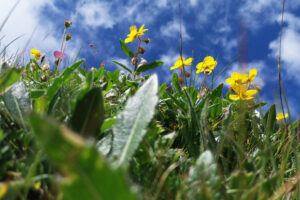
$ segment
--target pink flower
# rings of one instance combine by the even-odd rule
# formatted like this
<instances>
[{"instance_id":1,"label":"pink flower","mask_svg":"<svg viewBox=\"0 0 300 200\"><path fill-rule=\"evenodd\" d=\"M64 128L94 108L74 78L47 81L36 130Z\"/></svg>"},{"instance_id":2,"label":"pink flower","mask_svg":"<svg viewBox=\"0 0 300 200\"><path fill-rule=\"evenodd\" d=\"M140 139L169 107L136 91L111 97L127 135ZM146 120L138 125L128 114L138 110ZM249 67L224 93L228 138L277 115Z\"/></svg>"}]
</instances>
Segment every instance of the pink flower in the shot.
<instances>
[{"instance_id":1,"label":"pink flower","mask_svg":"<svg viewBox=\"0 0 300 200\"><path fill-rule=\"evenodd\" d=\"M54 54L54 55L57 59L61 58L65 58L66 56L66 54L59 51L55 51Z\"/></svg>"}]
</instances>

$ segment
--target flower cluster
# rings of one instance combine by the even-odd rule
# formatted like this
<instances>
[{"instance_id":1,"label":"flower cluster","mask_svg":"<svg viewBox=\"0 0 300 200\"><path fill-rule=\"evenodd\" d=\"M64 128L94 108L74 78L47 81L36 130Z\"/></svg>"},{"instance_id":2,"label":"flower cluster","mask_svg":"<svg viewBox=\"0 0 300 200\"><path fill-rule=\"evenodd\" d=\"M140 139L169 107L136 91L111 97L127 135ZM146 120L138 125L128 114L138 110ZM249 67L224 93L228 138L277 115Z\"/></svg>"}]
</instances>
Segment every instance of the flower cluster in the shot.
<instances>
[{"instance_id":1,"label":"flower cluster","mask_svg":"<svg viewBox=\"0 0 300 200\"><path fill-rule=\"evenodd\" d=\"M230 94L229 98L232 100L240 100L238 99L245 100L249 100L254 98L257 93L257 90L255 89L251 89L251 84L255 78L257 74L257 70L256 69L252 69L249 71L249 75L247 74L241 74L237 72L234 72L232 73L230 78L226 79L226 84L227 82L230 86L231 91L235 92L237 94Z\"/></svg>"}]
</instances>

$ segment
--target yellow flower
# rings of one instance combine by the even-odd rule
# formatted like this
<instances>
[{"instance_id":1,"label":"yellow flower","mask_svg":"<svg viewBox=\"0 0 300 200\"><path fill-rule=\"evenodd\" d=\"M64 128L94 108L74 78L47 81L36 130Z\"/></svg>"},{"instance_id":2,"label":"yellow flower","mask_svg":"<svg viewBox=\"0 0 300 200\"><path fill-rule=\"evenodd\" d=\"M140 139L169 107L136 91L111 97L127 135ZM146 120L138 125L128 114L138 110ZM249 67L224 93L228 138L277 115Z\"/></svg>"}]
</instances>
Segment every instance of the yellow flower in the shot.
<instances>
[{"instance_id":1,"label":"yellow flower","mask_svg":"<svg viewBox=\"0 0 300 200\"><path fill-rule=\"evenodd\" d=\"M251 69L249 72L249 76L248 81L251 82L254 80L257 74L257 70L255 69Z\"/></svg>"},{"instance_id":2,"label":"yellow flower","mask_svg":"<svg viewBox=\"0 0 300 200\"><path fill-rule=\"evenodd\" d=\"M138 37L143 36L145 31L149 30L148 29L144 29L144 24L140 27L139 31L137 31L137 27L135 26L131 26L130 29L130 34L128 34L126 40L125 38L125 43L132 42Z\"/></svg>"},{"instance_id":3,"label":"yellow flower","mask_svg":"<svg viewBox=\"0 0 300 200\"><path fill-rule=\"evenodd\" d=\"M241 74L237 72L234 72L231 74L231 78L229 78L225 80L229 85L240 84L245 84L253 82L253 81L255 78L257 74L257 70L256 69L252 69L249 71L249 75L247 74Z\"/></svg>"},{"instance_id":4,"label":"yellow flower","mask_svg":"<svg viewBox=\"0 0 300 200\"><path fill-rule=\"evenodd\" d=\"M229 78L225 80L229 85L242 84L247 84L248 82L249 77L248 76L247 74L241 74L237 72L233 72L231 75L231 78Z\"/></svg>"},{"instance_id":5,"label":"yellow flower","mask_svg":"<svg viewBox=\"0 0 300 200\"><path fill-rule=\"evenodd\" d=\"M187 88L185 85L183 88L182 86L182 90L186 90Z\"/></svg>"},{"instance_id":6,"label":"yellow flower","mask_svg":"<svg viewBox=\"0 0 300 200\"><path fill-rule=\"evenodd\" d=\"M193 60L193 58L189 58L186 60L185 61L184 57L179 57L177 61L175 62L174 66L173 66L169 69L172 70L178 68L183 69L184 66L188 66L191 65L191 64Z\"/></svg>"},{"instance_id":7,"label":"yellow flower","mask_svg":"<svg viewBox=\"0 0 300 200\"><path fill-rule=\"evenodd\" d=\"M197 69L196 73L199 73L204 72L206 74L210 74L217 64L217 60L216 62L213 57L209 56L208 56L204 58L203 62L198 63L196 67Z\"/></svg>"},{"instance_id":8,"label":"yellow flower","mask_svg":"<svg viewBox=\"0 0 300 200\"><path fill-rule=\"evenodd\" d=\"M288 117L288 114L283 115L283 113L278 113L276 117L277 121L280 121L285 120L283 119Z\"/></svg>"},{"instance_id":9,"label":"yellow flower","mask_svg":"<svg viewBox=\"0 0 300 200\"><path fill-rule=\"evenodd\" d=\"M236 84L231 86L232 90L237 94L230 94L229 97L231 100L240 100L238 99L245 100L249 100L254 98L257 93L257 90L253 89L247 90L247 87L244 85L243 85Z\"/></svg>"},{"instance_id":10,"label":"yellow flower","mask_svg":"<svg viewBox=\"0 0 300 200\"><path fill-rule=\"evenodd\" d=\"M8 190L8 184L4 183L1 187L0 185L0 199L2 199L6 194Z\"/></svg>"},{"instance_id":11,"label":"yellow flower","mask_svg":"<svg viewBox=\"0 0 300 200\"><path fill-rule=\"evenodd\" d=\"M36 60L39 60L42 55L43 57L43 54L36 49L31 49L31 55L35 57Z\"/></svg>"}]
</instances>

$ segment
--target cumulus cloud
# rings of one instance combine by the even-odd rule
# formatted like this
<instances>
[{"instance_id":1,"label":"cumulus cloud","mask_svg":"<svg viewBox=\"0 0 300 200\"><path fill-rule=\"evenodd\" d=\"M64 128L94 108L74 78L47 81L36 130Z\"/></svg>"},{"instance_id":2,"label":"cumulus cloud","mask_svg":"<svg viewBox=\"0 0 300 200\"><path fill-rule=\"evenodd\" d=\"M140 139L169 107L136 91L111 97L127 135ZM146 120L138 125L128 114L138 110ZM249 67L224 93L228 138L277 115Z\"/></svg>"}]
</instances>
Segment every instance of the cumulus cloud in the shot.
<instances>
[{"instance_id":1,"label":"cumulus cloud","mask_svg":"<svg viewBox=\"0 0 300 200\"><path fill-rule=\"evenodd\" d=\"M161 26L160 29L161 35L167 37L175 38L179 38L180 29L180 25L178 21L179 20L174 20L172 21L171 21L166 24ZM182 38L185 40L190 40L191 38L191 37L187 32L186 28L183 23L182 26Z\"/></svg>"},{"instance_id":2,"label":"cumulus cloud","mask_svg":"<svg viewBox=\"0 0 300 200\"><path fill-rule=\"evenodd\" d=\"M1 50L9 43L20 35L24 35L22 37L11 44L6 50L8 56L15 55L17 51L25 56L29 56L30 49L34 48L38 49L47 55L47 59L48 58L52 59L52 55L53 51L60 48L61 37L63 30L63 24L61 28L61 32L57 31L54 21L43 13L43 9L50 9L56 10L55 1L53 0L32 0L28 1L20 1L20 2L8 20L0 34L3 38L1 41ZM0 1L0 22L2 22L7 15L9 11L18 0L11 0L9 1ZM76 44L80 41L72 39L68 44L71 50L67 50L68 56L75 54L76 48L73 47L80 46ZM64 19L61 19L62 25Z\"/></svg>"},{"instance_id":3,"label":"cumulus cloud","mask_svg":"<svg viewBox=\"0 0 300 200\"><path fill-rule=\"evenodd\" d=\"M300 72L299 51L300 53L300 17L297 17L289 13L287 13L285 18L288 25L287 27L284 27L284 30L282 38L282 45L281 58L282 62L281 69L282 69L287 73L288 77L289 78L295 80L299 84L300 84L300 80L298 76ZM279 35L278 38L270 42L269 47L270 52L271 50L270 57L276 60L278 59L279 47ZM277 22L280 22L279 18Z\"/></svg>"}]
</instances>

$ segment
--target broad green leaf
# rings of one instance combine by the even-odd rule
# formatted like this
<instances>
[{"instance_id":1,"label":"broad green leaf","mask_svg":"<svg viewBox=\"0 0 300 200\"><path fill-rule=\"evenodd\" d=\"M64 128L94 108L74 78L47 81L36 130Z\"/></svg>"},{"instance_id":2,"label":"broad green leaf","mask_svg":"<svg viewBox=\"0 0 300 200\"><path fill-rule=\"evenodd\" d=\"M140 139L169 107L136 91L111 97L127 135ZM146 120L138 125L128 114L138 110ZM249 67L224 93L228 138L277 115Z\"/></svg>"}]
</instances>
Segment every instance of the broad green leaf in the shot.
<instances>
[{"instance_id":1,"label":"broad green leaf","mask_svg":"<svg viewBox=\"0 0 300 200\"><path fill-rule=\"evenodd\" d=\"M27 130L25 123L26 119L26 116L27 112L31 110L31 105L30 98L25 85L22 81L19 81L13 85L3 94L2 98L4 102L6 107L12 116L22 125L25 130Z\"/></svg>"},{"instance_id":2,"label":"broad green leaf","mask_svg":"<svg viewBox=\"0 0 300 200\"><path fill-rule=\"evenodd\" d=\"M96 136L96 135L100 129L104 119L104 105L101 88L94 88L84 95L82 99L79 99L77 103L73 114L71 120L71 122L73 130L77 132L81 135L88 136Z\"/></svg>"},{"instance_id":3,"label":"broad green leaf","mask_svg":"<svg viewBox=\"0 0 300 200\"><path fill-rule=\"evenodd\" d=\"M75 70L77 68L84 62L84 60L80 60L64 70L60 76L56 78L55 79L52 85L48 88L47 93L50 102L52 99L58 91L64 82L64 81L68 79L69 77Z\"/></svg>"},{"instance_id":4,"label":"broad green leaf","mask_svg":"<svg viewBox=\"0 0 300 200\"><path fill-rule=\"evenodd\" d=\"M114 117L115 118L111 118L104 120L104 121L101 127L101 130L102 132L108 129L112 128L112 127L116 122L116 118Z\"/></svg>"},{"instance_id":5,"label":"broad green leaf","mask_svg":"<svg viewBox=\"0 0 300 200\"><path fill-rule=\"evenodd\" d=\"M41 147L47 155L49 159L57 168L61 170L66 177L68 181L64 182L60 182L57 180L61 189L62 189L64 199L69 200L80 200L84 199L95 200L101 200L124 199L132 200L137 199L136 195L131 191L121 169L112 169L100 155L95 147L87 144L84 141L81 137L65 127L58 124L51 118L43 118L34 113L30 115L30 123L32 128Z\"/></svg>"},{"instance_id":6,"label":"broad green leaf","mask_svg":"<svg viewBox=\"0 0 300 200\"><path fill-rule=\"evenodd\" d=\"M38 98L45 94L46 91L42 89L34 89L30 91L30 97L33 99Z\"/></svg>"},{"instance_id":7,"label":"broad green leaf","mask_svg":"<svg viewBox=\"0 0 300 200\"><path fill-rule=\"evenodd\" d=\"M85 82L81 88L81 89L77 97L77 99L81 99L88 91L92 89L93 85L93 82L95 73L94 71L90 71L87 76Z\"/></svg>"},{"instance_id":8,"label":"broad green leaf","mask_svg":"<svg viewBox=\"0 0 300 200\"><path fill-rule=\"evenodd\" d=\"M7 89L12 85L17 82L20 78L21 76L21 72L14 68L7 68L4 72L0 74L0 95Z\"/></svg>"},{"instance_id":9,"label":"broad green leaf","mask_svg":"<svg viewBox=\"0 0 300 200\"><path fill-rule=\"evenodd\" d=\"M152 62L148 64L143 65L139 67L138 67L136 71L139 72L145 72L155 68L162 65L164 63L161 61L155 61L153 62Z\"/></svg>"},{"instance_id":10,"label":"broad green leaf","mask_svg":"<svg viewBox=\"0 0 300 200\"><path fill-rule=\"evenodd\" d=\"M134 56L133 52L129 49L122 39L120 39L120 43L122 51L128 56L131 58L135 57Z\"/></svg>"},{"instance_id":11,"label":"broad green leaf","mask_svg":"<svg viewBox=\"0 0 300 200\"><path fill-rule=\"evenodd\" d=\"M213 99L218 98L216 97L221 97L223 88L223 84L221 84L215 88L210 94L210 98Z\"/></svg>"},{"instance_id":12,"label":"broad green leaf","mask_svg":"<svg viewBox=\"0 0 300 200\"><path fill-rule=\"evenodd\" d=\"M132 73L132 72L129 68L122 64L116 61L112 60L113 63L117 64L121 67L128 71L128 72Z\"/></svg>"},{"instance_id":13,"label":"broad green leaf","mask_svg":"<svg viewBox=\"0 0 300 200\"><path fill-rule=\"evenodd\" d=\"M95 82L99 81L103 76L105 72L105 71L104 67L100 67L95 75Z\"/></svg>"},{"instance_id":14,"label":"broad green leaf","mask_svg":"<svg viewBox=\"0 0 300 200\"><path fill-rule=\"evenodd\" d=\"M220 98L221 97L216 97L214 100L213 104L210 108L210 114L212 117L216 117L220 114L222 113L222 102Z\"/></svg>"},{"instance_id":15,"label":"broad green leaf","mask_svg":"<svg viewBox=\"0 0 300 200\"><path fill-rule=\"evenodd\" d=\"M276 128L276 108L274 103L265 114L264 118L264 122L267 133L271 135L272 134L276 132L275 130Z\"/></svg>"},{"instance_id":16,"label":"broad green leaf","mask_svg":"<svg viewBox=\"0 0 300 200\"><path fill-rule=\"evenodd\" d=\"M211 152L209 151L204 151L197 160L195 166L190 169L190 171L189 176L187 181L189 185L188 192L188 196L192 199L221 199L221 193L219 192L220 186L219 178L217 174L218 172L216 163L214 162L214 158Z\"/></svg>"},{"instance_id":17,"label":"broad green leaf","mask_svg":"<svg viewBox=\"0 0 300 200\"><path fill-rule=\"evenodd\" d=\"M112 151L113 158L117 158L117 165L124 165L128 164L128 163L138 147L141 141L146 133L146 128L149 123L154 115L155 107L158 101L158 95L157 97L158 88L158 84L157 75L154 75L146 81L141 88L138 89L136 93L133 97L129 98L123 111L117 115L117 122L113 130L114 135L113 146L113 153Z\"/></svg>"},{"instance_id":18,"label":"broad green leaf","mask_svg":"<svg viewBox=\"0 0 300 200\"><path fill-rule=\"evenodd\" d=\"M181 89L180 84L178 80L178 76L177 73L173 73L172 78L172 88L176 90L177 92L181 92Z\"/></svg>"}]
</instances>

